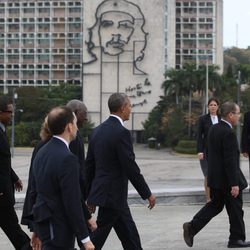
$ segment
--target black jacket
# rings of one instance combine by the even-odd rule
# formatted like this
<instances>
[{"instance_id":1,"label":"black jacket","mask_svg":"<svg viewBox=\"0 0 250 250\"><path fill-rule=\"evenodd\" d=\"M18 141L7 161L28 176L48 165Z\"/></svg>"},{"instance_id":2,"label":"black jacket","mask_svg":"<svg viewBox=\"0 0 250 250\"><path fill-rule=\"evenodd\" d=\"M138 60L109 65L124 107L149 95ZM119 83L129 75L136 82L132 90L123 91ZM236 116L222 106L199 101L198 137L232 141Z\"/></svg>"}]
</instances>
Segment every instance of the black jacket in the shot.
<instances>
[{"instance_id":1,"label":"black jacket","mask_svg":"<svg viewBox=\"0 0 250 250\"><path fill-rule=\"evenodd\" d=\"M14 191L14 183L19 179L18 177L14 171L11 166L11 157L10 148L7 136L5 132L0 127L0 193L3 193L3 195L0 195L0 207L5 207L12 206L15 204Z\"/></svg>"},{"instance_id":2,"label":"black jacket","mask_svg":"<svg viewBox=\"0 0 250 250\"><path fill-rule=\"evenodd\" d=\"M221 121L213 126L212 126L209 132L208 137L208 186L215 189L229 189L233 186L239 186L241 190L247 187L247 182L240 168L239 156L240 156L239 148L237 138L232 128L225 121Z\"/></svg>"},{"instance_id":3,"label":"black jacket","mask_svg":"<svg viewBox=\"0 0 250 250\"><path fill-rule=\"evenodd\" d=\"M88 235L88 230L84 219L81 202L81 195L79 181L79 165L77 157L72 153L70 151L62 141L56 138L53 138L39 150L33 162L33 174L31 186L31 192L36 193L36 200L32 211L34 226L34 230L42 240L48 231L55 245L59 247L72 247L75 236L80 239L85 239Z\"/></svg>"},{"instance_id":4,"label":"black jacket","mask_svg":"<svg viewBox=\"0 0 250 250\"><path fill-rule=\"evenodd\" d=\"M250 151L250 112L246 112L244 116L244 120L242 132L241 141L241 149L242 153L249 153Z\"/></svg>"},{"instance_id":5,"label":"black jacket","mask_svg":"<svg viewBox=\"0 0 250 250\"><path fill-rule=\"evenodd\" d=\"M213 125L210 114L207 114L200 117L197 123L197 153L207 153L207 138L210 127ZM218 115L218 121L220 121L220 117Z\"/></svg>"},{"instance_id":6,"label":"black jacket","mask_svg":"<svg viewBox=\"0 0 250 250\"><path fill-rule=\"evenodd\" d=\"M88 203L103 207L120 208L126 206L127 202L128 184L128 179L143 199L147 199L152 194L144 179L136 162L132 144L131 136L129 131L121 125L120 121L116 118L111 116L104 122L96 128L94 129L93 134L90 140L86 161L87 178L86 178L89 183Z\"/></svg>"}]
</instances>

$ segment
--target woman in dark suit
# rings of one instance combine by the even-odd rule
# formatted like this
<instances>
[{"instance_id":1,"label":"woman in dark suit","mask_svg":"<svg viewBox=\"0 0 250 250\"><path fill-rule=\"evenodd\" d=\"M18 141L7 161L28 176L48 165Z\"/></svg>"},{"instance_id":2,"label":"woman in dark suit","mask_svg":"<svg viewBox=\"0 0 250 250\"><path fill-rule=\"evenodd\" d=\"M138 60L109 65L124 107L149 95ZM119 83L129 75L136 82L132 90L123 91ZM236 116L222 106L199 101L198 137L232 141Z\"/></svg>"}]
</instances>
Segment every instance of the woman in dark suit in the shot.
<instances>
[{"instance_id":1,"label":"woman in dark suit","mask_svg":"<svg viewBox=\"0 0 250 250\"><path fill-rule=\"evenodd\" d=\"M207 138L208 132L211 126L214 124L218 123L219 119L220 119L217 114L218 110L219 104L218 100L215 98L210 98L208 102L208 111L209 113L200 117L198 121L197 140L197 148L198 158L200 161L201 168L204 176L204 185L205 189L206 201L209 202L210 200L210 191L208 186L207 185L208 164L207 159Z\"/></svg>"}]
</instances>

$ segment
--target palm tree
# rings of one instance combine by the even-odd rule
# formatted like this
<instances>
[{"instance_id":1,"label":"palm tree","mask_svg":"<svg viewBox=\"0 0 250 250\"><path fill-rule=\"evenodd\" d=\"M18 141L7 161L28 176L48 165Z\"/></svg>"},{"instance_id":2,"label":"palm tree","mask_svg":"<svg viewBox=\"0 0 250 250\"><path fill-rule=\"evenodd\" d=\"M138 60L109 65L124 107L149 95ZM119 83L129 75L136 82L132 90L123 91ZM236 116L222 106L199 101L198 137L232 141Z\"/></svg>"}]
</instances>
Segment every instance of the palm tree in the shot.
<instances>
[{"instance_id":1,"label":"palm tree","mask_svg":"<svg viewBox=\"0 0 250 250\"><path fill-rule=\"evenodd\" d=\"M176 105L179 105L179 99L181 95L182 97L183 91L183 87L184 83L183 79L183 73L181 70L171 69L169 70L167 70L165 74L165 79L163 83L162 82L162 87L164 91L164 95L167 96L171 96L175 98L175 101Z\"/></svg>"}]
</instances>

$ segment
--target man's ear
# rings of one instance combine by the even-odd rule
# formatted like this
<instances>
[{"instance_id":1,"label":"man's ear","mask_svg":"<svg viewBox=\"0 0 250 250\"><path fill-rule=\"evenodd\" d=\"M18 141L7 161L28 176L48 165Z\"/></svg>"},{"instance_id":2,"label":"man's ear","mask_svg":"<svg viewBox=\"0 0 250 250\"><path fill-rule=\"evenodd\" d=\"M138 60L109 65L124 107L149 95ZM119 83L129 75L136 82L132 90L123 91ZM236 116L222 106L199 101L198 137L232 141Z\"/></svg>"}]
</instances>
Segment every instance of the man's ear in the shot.
<instances>
[{"instance_id":1,"label":"man's ear","mask_svg":"<svg viewBox=\"0 0 250 250\"><path fill-rule=\"evenodd\" d=\"M123 113L124 113L125 107L125 105L122 105L120 109L120 112Z\"/></svg>"},{"instance_id":2,"label":"man's ear","mask_svg":"<svg viewBox=\"0 0 250 250\"><path fill-rule=\"evenodd\" d=\"M72 123L68 123L66 126L67 131L70 132L71 132L73 128L73 124Z\"/></svg>"}]
</instances>

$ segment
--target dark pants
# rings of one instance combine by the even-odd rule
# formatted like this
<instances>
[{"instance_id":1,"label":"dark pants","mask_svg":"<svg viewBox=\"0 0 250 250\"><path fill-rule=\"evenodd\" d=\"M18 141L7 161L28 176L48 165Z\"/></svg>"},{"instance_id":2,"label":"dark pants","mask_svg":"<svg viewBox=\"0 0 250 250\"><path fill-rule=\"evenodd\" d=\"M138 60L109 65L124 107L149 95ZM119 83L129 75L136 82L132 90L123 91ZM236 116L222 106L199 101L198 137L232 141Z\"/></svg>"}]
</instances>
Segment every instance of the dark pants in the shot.
<instances>
[{"instance_id":1,"label":"dark pants","mask_svg":"<svg viewBox=\"0 0 250 250\"><path fill-rule=\"evenodd\" d=\"M58 247L54 246L52 243L43 243L42 246L42 250L73 250L76 248L72 248Z\"/></svg>"},{"instance_id":2,"label":"dark pants","mask_svg":"<svg viewBox=\"0 0 250 250\"><path fill-rule=\"evenodd\" d=\"M136 226L132 218L129 207L127 206L120 210L109 208L100 207L98 212L97 223L97 228L91 235L91 239L94 245L96 250L100 250L103 246L112 228L113 227L125 250L142 250L140 239Z\"/></svg>"},{"instance_id":3,"label":"dark pants","mask_svg":"<svg viewBox=\"0 0 250 250\"><path fill-rule=\"evenodd\" d=\"M236 198L233 198L230 192L232 190L219 190L210 188L212 200L208 203L196 214L191 222L193 233L196 234L214 217L222 211L225 204L227 212L229 217L230 229L230 233L229 240L245 240L245 227L244 223L243 218L244 213L242 209L243 204L242 197L242 190Z\"/></svg>"},{"instance_id":4,"label":"dark pants","mask_svg":"<svg viewBox=\"0 0 250 250\"><path fill-rule=\"evenodd\" d=\"M32 249L30 246L30 239L27 234L23 231L18 223L18 218L14 209L14 207L0 207L0 226L15 248L15 249L20 250L28 250Z\"/></svg>"}]
</instances>

